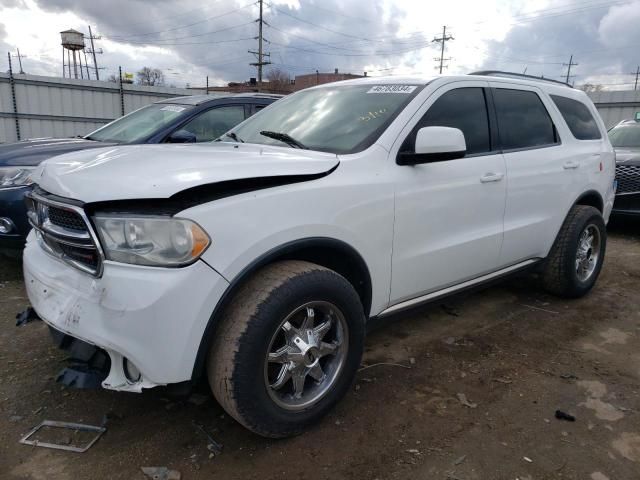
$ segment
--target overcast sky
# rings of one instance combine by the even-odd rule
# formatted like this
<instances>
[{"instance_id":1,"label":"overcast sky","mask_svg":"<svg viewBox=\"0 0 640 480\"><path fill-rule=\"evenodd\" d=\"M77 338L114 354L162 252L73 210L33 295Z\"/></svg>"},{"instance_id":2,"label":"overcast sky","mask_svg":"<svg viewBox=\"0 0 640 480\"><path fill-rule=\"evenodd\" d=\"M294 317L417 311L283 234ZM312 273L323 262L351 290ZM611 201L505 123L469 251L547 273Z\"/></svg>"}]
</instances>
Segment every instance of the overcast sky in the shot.
<instances>
[{"instance_id":1,"label":"overcast sky","mask_svg":"<svg viewBox=\"0 0 640 480\"><path fill-rule=\"evenodd\" d=\"M466 73L479 69L500 69L558 78L565 74L570 55L574 54L573 80L577 84L588 82L604 84L611 88L633 88L633 75L640 60L640 1L574 0L557 1L535 0L431 1L417 0L265 0L265 50L271 54L272 68L284 69L292 75L332 70L373 75L434 74L440 45L432 41L446 26L455 39L446 43L449 73ZM97 56L102 78L106 78L121 65L124 71L134 72L145 66L161 68L169 84L202 86L208 74L211 85L244 80L257 75L249 63L256 60L247 51L256 49L258 5L250 0L118 0L98 1L76 0L0 0L0 51L15 54L17 48L24 55L23 66L27 73L61 76L62 55L59 32L72 27L87 34L89 24L100 37L95 46L105 52Z\"/></svg>"}]
</instances>

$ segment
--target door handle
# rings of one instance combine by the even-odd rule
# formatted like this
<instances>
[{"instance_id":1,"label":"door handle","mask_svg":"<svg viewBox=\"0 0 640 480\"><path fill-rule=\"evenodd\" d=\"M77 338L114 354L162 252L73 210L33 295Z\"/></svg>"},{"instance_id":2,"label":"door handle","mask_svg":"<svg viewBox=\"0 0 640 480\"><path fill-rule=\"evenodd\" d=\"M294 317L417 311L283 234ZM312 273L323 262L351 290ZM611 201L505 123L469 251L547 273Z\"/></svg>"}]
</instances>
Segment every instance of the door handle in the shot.
<instances>
[{"instance_id":1,"label":"door handle","mask_svg":"<svg viewBox=\"0 0 640 480\"><path fill-rule=\"evenodd\" d=\"M575 161L569 161L565 163L564 162L563 168L566 169L575 169L579 168L580 165L579 162Z\"/></svg>"},{"instance_id":2,"label":"door handle","mask_svg":"<svg viewBox=\"0 0 640 480\"><path fill-rule=\"evenodd\" d=\"M501 181L503 179L504 175L503 173L496 173L490 172L492 173L487 173L480 178L481 183L497 182Z\"/></svg>"}]
</instances>

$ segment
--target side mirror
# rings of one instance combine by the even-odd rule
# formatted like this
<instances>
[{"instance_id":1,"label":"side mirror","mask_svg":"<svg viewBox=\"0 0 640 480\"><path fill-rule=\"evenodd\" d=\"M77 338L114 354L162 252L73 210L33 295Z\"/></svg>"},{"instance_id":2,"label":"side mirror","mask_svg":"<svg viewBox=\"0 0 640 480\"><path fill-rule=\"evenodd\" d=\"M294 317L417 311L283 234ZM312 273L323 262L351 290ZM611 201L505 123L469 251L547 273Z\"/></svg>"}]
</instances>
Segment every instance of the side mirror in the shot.
<instances>
[{"instance_id":1,"label":"side mirror","mask_svg":"<svg viewBox=\"0 0 640 480\"><path fill-rule=\"evenodd\" d=\"M186 130L182 129L174 132L167 138L167 143L196 143L197 139L196 135Z\"/></svg>"},{"instance_id":2,"label":"side mirror","mask_svg":"<svg viewBox=\"0 0 640 480\"><path fill-rule=\"evenodd\" d=\"M400 152L397 159L398 165L412 165L450 160L464 157L466 153L466 144L463 132L459 129L449 127L432 126L420 128L417 133L415 143L415 153L411 152Z\"/></svg>"}]
</instances>

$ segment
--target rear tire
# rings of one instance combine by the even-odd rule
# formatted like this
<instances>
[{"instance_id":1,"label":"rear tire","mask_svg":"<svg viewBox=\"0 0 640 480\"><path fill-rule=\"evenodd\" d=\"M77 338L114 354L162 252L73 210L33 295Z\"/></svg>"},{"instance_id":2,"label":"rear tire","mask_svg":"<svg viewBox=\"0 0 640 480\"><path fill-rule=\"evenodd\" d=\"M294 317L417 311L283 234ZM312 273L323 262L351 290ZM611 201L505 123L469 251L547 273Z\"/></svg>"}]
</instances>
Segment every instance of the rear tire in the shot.
<instances>
[{"instance_id":1,"label":"rear tire","mask_svg":"<svg viewBox=\"0 0 640 480\"><path fill-rule=\"evenodd\" d=\"M359 296L347 280L332 270L304 261L284 261L269 265L260 270L241 287L224 314L208 356L208 377L213 394L226 412L251 431L266 437L280 438L299 434L326 414L348 391L361 360L365 333L365 317Z\"/></svg>"},{"instance_id":2,"label":"rear tire","mask_svg":"<svg viewBox=\"0 0 640 480\"><path fill-rule=\"evenodd\" d=\"M542 279L543 287L549 292L555 295L567 298L580 298L589 292L595 283L600 273L604 259L606 247L606 227L600 212L594 207L582 205L575 205L570 211L565 220L546 260L542 269Z\"/></svg>"}]
</instances>

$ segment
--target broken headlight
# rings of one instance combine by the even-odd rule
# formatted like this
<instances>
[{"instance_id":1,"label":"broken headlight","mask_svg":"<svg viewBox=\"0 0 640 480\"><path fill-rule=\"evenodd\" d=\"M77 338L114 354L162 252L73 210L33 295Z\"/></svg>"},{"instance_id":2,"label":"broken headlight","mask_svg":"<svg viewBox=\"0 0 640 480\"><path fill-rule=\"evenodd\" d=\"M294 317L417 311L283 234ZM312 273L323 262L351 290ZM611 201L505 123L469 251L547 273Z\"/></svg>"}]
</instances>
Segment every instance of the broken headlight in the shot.
<instances>
[{"instance_id":1,"label":"broken headlight","mask_svg":"<svg viewBox=\"0 0 640 480\"><path fill-rule=\"evenodd\" d=\"M107 260L126 263L151 266L174 267L187 265L198 259L210 244L210 238L199 225L189 220L169 217L154 217L148 216L125 217L106 215L96 215L94 220Z\"/></svg>"}]
</instances>

